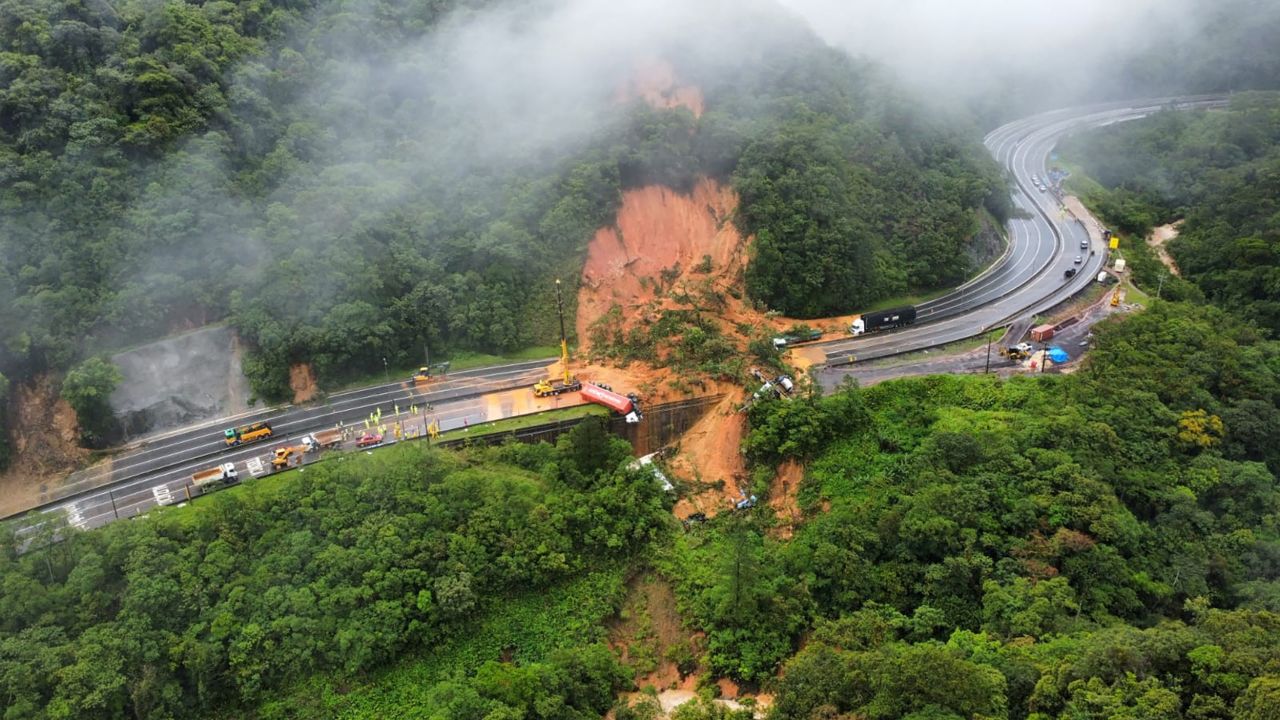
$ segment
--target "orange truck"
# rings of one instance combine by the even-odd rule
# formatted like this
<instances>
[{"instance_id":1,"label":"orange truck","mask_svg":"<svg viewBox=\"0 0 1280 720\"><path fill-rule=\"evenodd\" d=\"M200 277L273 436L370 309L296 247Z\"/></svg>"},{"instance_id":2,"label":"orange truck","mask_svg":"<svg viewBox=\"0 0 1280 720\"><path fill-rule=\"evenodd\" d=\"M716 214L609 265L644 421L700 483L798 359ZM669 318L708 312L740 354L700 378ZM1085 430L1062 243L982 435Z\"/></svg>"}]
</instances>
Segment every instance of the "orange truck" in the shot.
<instances>
[{"instance_id":1,"label":"orange truck","mask_svg":"<svg viewBox=\"0 0 1280 720\"><path fill-rule=\"evenodd\" d=\"M224 430L224 440L227 447L233 447L270 438L273 432L269 423L262 421Z\"/></svg>"}]
</instances>

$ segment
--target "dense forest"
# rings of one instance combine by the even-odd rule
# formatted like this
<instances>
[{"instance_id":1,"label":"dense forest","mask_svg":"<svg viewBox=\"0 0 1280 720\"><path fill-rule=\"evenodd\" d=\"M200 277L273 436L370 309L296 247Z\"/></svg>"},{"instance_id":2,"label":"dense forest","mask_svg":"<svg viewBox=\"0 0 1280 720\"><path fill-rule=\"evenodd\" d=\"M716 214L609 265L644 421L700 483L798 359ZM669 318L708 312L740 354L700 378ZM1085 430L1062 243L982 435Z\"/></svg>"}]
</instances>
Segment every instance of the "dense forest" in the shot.
<instances>
[{"instance_id":1,"label":"dense forest","mask_svg":"<svg viewBox=\"0 0 1280 720\"><path fill-rule=\"evenodd\" d=\"M920 378L754 405L744 449L764 498L777 463L796 459L807 467L797 499L805 520L785 540L769 504L680 529L653 477L626 469L630 449L589 423L552 445L510 446L455 455L419 447L331 463L89 533L18 556L9 543L0 570L0 688L10 717L384 717L390 712L437 719L600 717L635 673L599 642L626 576L648 565L670 581L688 629L706 633L691 646L690 665L774 692L773 718L1271 718L1280 685L1280 494L1273 475L1280 466L1280 344L1216 308L1166 302L1095 327L1095 349L1077 374L1000 380L989 376ZM677 717L690 720L729 717L723 706L692 704ZM616 718L653 718L646 700L624 700ZM422 657L431 670L382 675L381 667ZM484 636L480 646L455 647L471 635ZM494 628L488 617L516 612Z\"/></svg>"},{"instance_id":2,"label":"dense forest","mask_svg":"<svg viewBox=\"0 0 1280 720\"><path fill-rule=\"evenodd\" d=\"M559 57L555 38L570 31L578 6L387 0L354 7L336 2L3 1L0 16L0 302L14 310L0 321L0 373L19 382L47 369L63 370L98 352L223 319L235 324L253 351L246 370L260 398L286 397L290 364L310 361L323 384L367 373L386 357L399 364L460 349L500 353L553 339L551 277L577 278L587 242L596 228L610 224L623 188L657 182L686 189L699 174L733 181L743 196L741 225L761 238L747 287L763 303L786 312L809 315L849 310L887 295L954 282L970 270L964 251L984 204L1000 218L1007 210L1002 178L963 124L929 120L891 90L877 69L822 46L807 30L766 2L735 9L736 29L710 48L700 41L704 26L655 32L636 48L619 43L605 59ZM702 89L708 109L701 117L620 100L617 93L655 52L675 66L680 80Z\"/></svg>"},{"instance_id":3,"label":"dense forest","mask_svg":"<svg viewBox=\"0 0 1280 720\"><path fill-rule=\"evenodd\" d=\"M769 512L721 515L712 524L678 536L664 557L687 617L708 633L705 660L714 671L776 689L775 720L823 718L1272 718L1280 680L1280 536L1275 525L1280 499L1276 484L1280 345L1220 311L1168 303L1095 328L1096 349L1075 375L1044 378L932 377L753 407L745 450L759 472L756 492L766 493L776 463L801 459L808 469L798 499L808 518L788 541L777 538Z\"/></svg>"},{"instance_id":4,"label":"dense forest","mask_svg":"<svg viewBox=\"0 0 1280 720\"><path fill-rule=\"evenodd\" d=\"M1151 289L1166 270L1139 244L1155 225L1184 221L1169 248L1182 277L1165 277L1165 288L1176 298L1207 298L1232 313L1244 315L1272 332L1280 330L1280 288L1275 281L1280 260L1280 95L1269 93L1234 94L1227 110L1198 113L1172 112L1075 136L1063 147L1064 155L1079 162L1090 178L1101 184L1085 197L1116 228L1135 237L1131 247L1138 282Z\"/></svg>"},{"instance_id":5,"label":"dense forest","mask_svg":"<svg viewBox=\"0 0 1280 720\"><path fill-rule=\"evenodd\" d=\"M407 653L439 648L470 631L470 621L524 593L555 591L563 581L624 563L665 533L670 520L662 490L650 474L625 470L630 448L591 422L563 438L558 446L514 446L459 455L414 445L318 466L275 482L219 493L188 509L161 511L132 522L121 522L17 557L12 538L5 538L0 563L0 694L4 719L200 717L215 707L233 708L267 701L283 685L322 671L359 674ZM567 693L567 704L599 717L625 679L611 653L601 650L512 660L532 661L517 668L495 667L462 684L441 678L441 687L431 691L441 705L494 710L513 692L511 684L531 683L546 694ZM528 627L522 632L570 639L568 627Z\"/></svg>"}]
</instances>

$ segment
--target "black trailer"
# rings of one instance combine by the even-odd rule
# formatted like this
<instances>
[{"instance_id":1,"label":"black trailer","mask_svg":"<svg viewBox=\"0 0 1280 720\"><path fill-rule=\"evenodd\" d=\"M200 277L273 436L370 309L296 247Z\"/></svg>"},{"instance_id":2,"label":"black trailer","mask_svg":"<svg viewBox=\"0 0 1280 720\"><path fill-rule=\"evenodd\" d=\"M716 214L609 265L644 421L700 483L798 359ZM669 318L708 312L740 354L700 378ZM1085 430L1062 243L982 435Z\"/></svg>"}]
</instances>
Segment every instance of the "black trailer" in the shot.
<instances>
[{"instance_id":1,"label":"black trailer","mask_svg":"<svg viewBox=\"0 0 1280 720\"><path fill-rule=\"evenodd\" d=\"M861 317L864 327L864 332L869 332L910 325L915 322L917 315L915 306L909 306L883 311L865 313Z\"/></svg>"}]
</instances>

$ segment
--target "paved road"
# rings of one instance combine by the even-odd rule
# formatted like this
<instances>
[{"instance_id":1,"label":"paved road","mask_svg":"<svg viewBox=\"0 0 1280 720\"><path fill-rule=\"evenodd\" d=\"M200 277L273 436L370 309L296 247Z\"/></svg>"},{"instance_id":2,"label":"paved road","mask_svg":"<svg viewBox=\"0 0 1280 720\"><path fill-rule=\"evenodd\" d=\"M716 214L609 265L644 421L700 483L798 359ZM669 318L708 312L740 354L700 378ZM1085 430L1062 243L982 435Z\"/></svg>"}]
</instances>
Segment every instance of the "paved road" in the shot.
<instances>
[{"instance_id":1,"label":"paved road","mask_svg":"<svg viewBox=\"0 0 1280 720\"><path fill-rule=\"evenodd\" d=\"M919 306L920 321L912 328L819 344L829 365L889 356L972 337L1019 316L1050 308L1087 286L1104 262L1105 248L1095 247L1079 267L1072 261L1089 234L1077 222L1063 220L1057 199L1034 188L1031 175L1046 176L1048 156L1061 136L1074 130L1140 118L1170 105L1169 99L1138 103L1120 103L1057 111L1010 123L990 133L984 141L997 160L1009 169L1016 184L1015 203L1024 216L1010 221L1010 251L988 270L951 293ZM399 382L333 395L324 406L290 407L259 415L226 419L151 440L116 458L109 469L88 473L64 500L40 508L46 512L63 513L77 527L94 527L174 498L192 471L223 462L245 463L249 458L268 453L278 442L227 451L220 435L225 426L252 419L268 419L280 438L290 439L340 422L354 426L378 407L388 414L394 406L433 403L445 429L460 426L469 418L483 419L481 394L533 384L551 359L459 372L421 389ZM1225 104L1220 96L1182 99L1183 107ZM1080 272L1069 281L1063 278L1063 270L1077 266Z\"/></svg>"},{"instance_id":2,"label":"paved road","mask_svg":"<svg viewBox=\"0 0 1280 720\"><path fill-rule=\"evenodd\" d=\"M913 351L971 337L1004 324L1017 317L1044 311L1084 289L1097 275L1106 259L1106 248L1091 245L1083 251L1080 244L1090 242L1086 229L1078 221L1065 219L1059 200L1051 193L1038 191L1031 176L1046 177L1050 155L1062 136L1078 130L1141 118L1170 106L1171 98L1133 103L1116 103L1055 111L1010 123L991 132L984 140L990 152L1010 173L1015 185L1014 201L1020 216L1009 223L1010 247L1006 255L980 276L947 295L919 305L917 325L899 330L821 343L827 364L838 365ZM1177 99L1178 108L1223 106L1227 101L1219 95ZM1072 279L1064 278L1064 271L1074 267L1079 271ZM1081 264L1074 263L1076 255L1084 256Z\"/></svg>"},{"instance_id":3,"label":"paved road","mask_svg":"<svg viewBox=\"0 0 1280 720\"><path fill-rule=\"evenodd\" d=\"M331 395L324 404L315 406L290 406L270 411L224 419L154 438L113 459L109 466L80 473L75 485L62 488L64 501L47 506L42 510L66 513L73 523L92 527L129 512L135 512L142 504L156 504L150 488L169 483L179 483L194 471L225 462L243 463L251 457L270 453L273 448L309 432L339 425L358 426L373 412L380 409L386 419L397 406L406 413L410 407L434 406L430 416L440 421L442 431L485 420L483 395L501 390L530 386L545 374L551 358L456 372L419 387L409 382L390 383ZM258 419L269 420L275 433L272 440L228 451L221 435L226 426Z\"/></svg>"}]
</instances>

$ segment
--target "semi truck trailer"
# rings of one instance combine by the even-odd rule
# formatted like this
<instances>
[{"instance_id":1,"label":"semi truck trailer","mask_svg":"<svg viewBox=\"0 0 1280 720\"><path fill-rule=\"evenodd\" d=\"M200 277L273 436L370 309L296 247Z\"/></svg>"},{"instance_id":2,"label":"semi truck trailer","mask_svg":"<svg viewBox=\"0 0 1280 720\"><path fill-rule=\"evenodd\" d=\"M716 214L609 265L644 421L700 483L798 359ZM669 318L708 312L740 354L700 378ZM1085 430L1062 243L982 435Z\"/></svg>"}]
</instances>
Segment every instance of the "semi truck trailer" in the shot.
<instances>
[{"instance_id":1,"label":"semi truck trailer","mask_svg":"<svg viewBox=\"0 0 1280 720\"><path fill-rule=\"evenodd\" d=\"M913 324L917 316L916 309L913 305L884 311L865 313L852 322L850 329L852 334L856 336L869 332L880 331Z\"/></svg>"}]
</instances>

